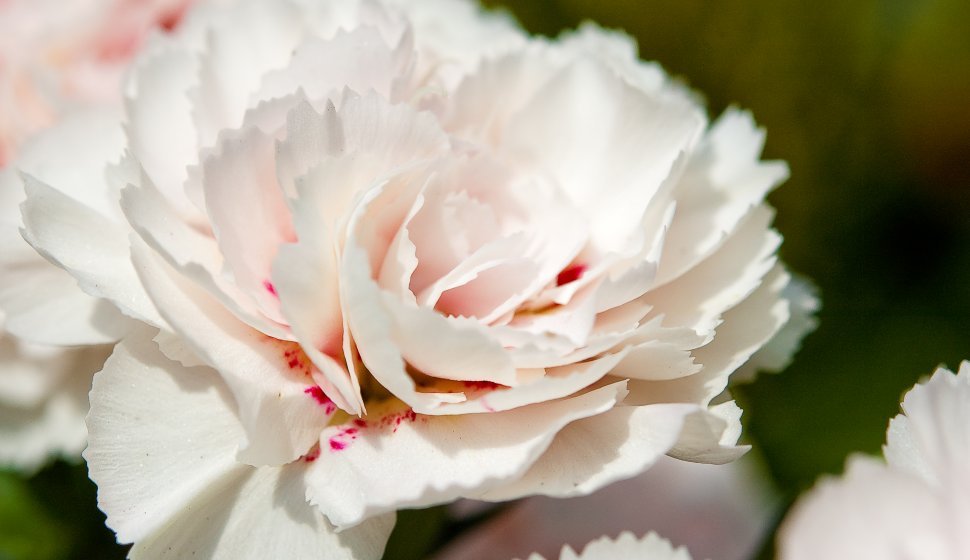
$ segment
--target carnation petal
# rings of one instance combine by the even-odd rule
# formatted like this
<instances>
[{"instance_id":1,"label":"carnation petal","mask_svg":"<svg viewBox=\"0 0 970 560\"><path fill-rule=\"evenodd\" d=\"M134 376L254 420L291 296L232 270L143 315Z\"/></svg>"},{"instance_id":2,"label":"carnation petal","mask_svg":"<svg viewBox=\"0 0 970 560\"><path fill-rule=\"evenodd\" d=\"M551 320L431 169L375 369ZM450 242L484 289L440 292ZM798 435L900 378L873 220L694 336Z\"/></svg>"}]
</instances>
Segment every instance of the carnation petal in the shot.
<instances>
[{"instance_id":1,"label":"carnation petal","mask_svg":"<svg viewBox=\"0 0 970 560\"><path fill-rule=\"evenodd\" d=\"M109 299L126 314L160 327L164 322L142 288L130 261L127 234L124 228L101 214L72 199L61 192L29 176L24 176L25 186L28 196L22 207L24 226L24 237L38 252L74 276L82 290L93 297Z\"/></svg>"},{"instance_id":2,"label":"carnation petal","mask_svg":"<svg viewBox=\"0 0 970 560\"><path fill-rule=\"evenodd\" d=\"M135 544L131 552L131 559L194 556L219 560L263 560L273 558L324 558L338 560L377 560L381 558L395 518L393 513L371 518L352 528L337 533L319 510L305 502L303 478L304 465L294 464L283 467L244 468L233 471L200 494L197 500L157 532Z\"/></svg>"},{"instance_id":3,"label":"carnation petal","mask_svg":"<svg viewBox=\"0 0 970 560\"><path fill-rule=\"evenodd\" d=\"M703 132L705 118L689 98L651 97L625 83L603 64L591 58L580 57L552 77L511 120L502 143L521 162L552 174L576 206L587 211L591 222L591 235L598 246L611 250L627 243L639 225L639 219L671 171L681 152L689 150ZM589 185L602 185L598 190Z\"/></svg>"},{"instance_id":4,"label":"carnation petal","mask_svg":"<svg viewBox=\"0 0 970 560\"><path fill-rule=\"evenodd\" d=\"M275 175L274 139L256 128L247 128L234 134L224 135L221 139L219 152L203 161L203 184L206 206L213 230L226 264L239 288L255 301L261 311L271 320L282 322L278 298L269 282L271 264L280 245L296 240L288 209Z\"/></svg>"},{"instance_id":5,"label":"carnation petal","mask_svg":"<svg viewBox=\"0 0 970 560\"><path fill-rule=\"evenodd\" d=\"M198 155L197 132L192 118L191 105L188 93L198 81L200 63L193 53L172 47L159 49L139 62L133 69L126 101L128 148L137 159L148 176L183 218L198 217L198 210L190 201L183 188L188 166L196 162Z\"/></svg>"},{"instance_id":6,"label":"carnation petal","mask_svg":"<svg viewBox=\"0 0 970 560\"><path fill-rule=\"evenodd\" d=\"M560 497L587 495L611 483L634 476L642 472L670 450L677 441L688 415L698 410L697 405L681 404L660 404L644 406L620 406L599 415L573 422L558 433L550 446L521 478L482 494L478 498L490 501L503 501L536 494Z\"/></svg>"},{"instance_id":7,"label":"carnation petal","mask_svg":"<svg viewBox=\"0 0 970 560\"><path fill-rule=\"evenodd\" d=\"M405 416L405 421L391 422L388 428L377 426L360 429L355 440L345 444L339 440L341 429L333 426L323 432L320 457L310 466L308 496L337 527L349 527L374 514L403 507L421 507L449 501L459 497L474 497L496 486L520 476L547 447L557 432L572 421L602 413L612 408L625 392L624 383L616 383L576 397L541 403L504 412L450 416ZM337 438L338 445L328 445L328 438Z\"/></svg>"},{"instance_id":8,"label":"carnation petal","mask_svg":"<svg viewBox=\"0 0 970 560\"><path fill-rule=\"evenodd\" d=\"M714 124L698 146L672 195L678 202L678 210L667 236L657 281L658 285L667 283L678 277L716 250L749 212L761 202L769 191L787 178L789 170L784 162L760 161L759 157L764 141L764 131L757 129L749 113L728 109Z\"/></svg>"},{"instance_id":9,"label":"carnation petal","mask_svg":"<svg viewBox=\"0 0 970 560\"><path fill-rule=\"evenodd\" d=\"M333 412L318 404L310 391L317 385L300 362L291 364L287 343L267 336L241 323L200 288L181 276L152 252L140 239L134 238L132 254L142 282L176 332L185 338L199 357L218 370L235 396L245 433L239 453L239 460L252 465L280 465L291 461L306 453Z\"/></svg>"},{"instance_id":10,"label":"carnation petal","mask_svg":"<svg viewBox=\"0 0 970 560\"><path fill-rule=\"evenodd\" d=\"M179 217L165 199L149 181L145 180L140 186L127 186L122 192L121 206L133 229L140 235L142 240L164 258L168 264L200 285L242 321L261 332L280 339L287 340L293 337L284 326L268 318L258 309L250 296L240 290L238 286L222 274L223 258L214 239L196 230Z\"/></svg>"},{"instance_id":11,"label":"carnation petal","mask_svg":"<svg viewBox=\"0 0 970 560\"><path fill-rule=\"evenodd\" d=\"M146 537L166 524L214 482L245 467L235 462L236 443L245 435L234 412L232 395L214 372L206 368L187 368L164 357L152 341L153 330L141 327L124 339L95 378L91 394L91 411L88 417L89 445L84 454L91 478L99 485L99 507L108 515L108 525L116 531L121 542L131 542Z\"/></svg>"},{"instance_id":12,"label":"carnation petal","mask_svg":"<svg viewBox=\"0 0 970 560\"><path fill-rule=\"evenodd\" d=\"M14 238L0 242L0 267L4 271L0 278L0 307L6 316L5 329L16 336L35 343L67 346L108 343L118 340L130 326L130 322L110 302L92 297L80 290L76 281L71 275L44 259L20 237L19 231Z\"/></svg>"}]
</instances>

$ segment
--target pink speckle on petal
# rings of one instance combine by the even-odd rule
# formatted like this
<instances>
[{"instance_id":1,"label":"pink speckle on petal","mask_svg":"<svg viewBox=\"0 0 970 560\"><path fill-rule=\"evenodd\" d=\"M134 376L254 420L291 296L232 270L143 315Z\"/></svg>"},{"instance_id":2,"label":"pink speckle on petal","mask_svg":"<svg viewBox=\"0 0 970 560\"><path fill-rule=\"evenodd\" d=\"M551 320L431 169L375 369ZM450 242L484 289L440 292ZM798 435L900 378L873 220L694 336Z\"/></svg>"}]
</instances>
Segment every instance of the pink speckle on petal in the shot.
<instances>
[{"instance_id":1,"label":"pink speckle on petal","mask_svg":"<svg viewBox=\"0 0 970 560\"><path fill-rule=\"evenodd\" d=\"M587 265L578 264L566 268L559 273L556 280L556 285L559 286L575 281L582 277L583 273L587 270Z\"/></svg>"},{"instance_id":2,"label":"pink speckle on petal","mask_svg":"<svg viewBox=\"0 0 970 560\"><path fill-rule=\"evenodd\" d=\"M331 438L329 441L329 445L332 451L339 451L343 450L347 447L347 443L339 440L335 438Z\"/></svg>"},{"instance_id":3,"label":"pink speckle on petal","mask_svg":"<svg viewBox=\"0 0 970 560\"><path fill-rule=\"evenodd\" d=\"M320 454L320 450L318 446L314 446L309 452L302 457L305 462L309 463L313 462L319 458Z\"/></svg>"},{"instance_id":4,"label":"pink speckle on petal","mask_svg":"<svg viewBox=\"0 0 970 560\"><path fill-rule=\"evenodd\" d=\"M336 405L330 400L319 386L312 386L305 389L304 393L308 395L316 401L320 405L325 407L327 414L332 414L336 409Z\"/></svg>"},{"instance_id":5,"label":"pink speckle on petal","mask_svg":"<svg viewBox=\"0 0 970 560\"><path fill-rule=\"evenodd\" d=\"M268 280L263 281L263 286L266 290L269 293L273 296L278 298L278 294L273 283Z\"/></svg>"}]
</instances>

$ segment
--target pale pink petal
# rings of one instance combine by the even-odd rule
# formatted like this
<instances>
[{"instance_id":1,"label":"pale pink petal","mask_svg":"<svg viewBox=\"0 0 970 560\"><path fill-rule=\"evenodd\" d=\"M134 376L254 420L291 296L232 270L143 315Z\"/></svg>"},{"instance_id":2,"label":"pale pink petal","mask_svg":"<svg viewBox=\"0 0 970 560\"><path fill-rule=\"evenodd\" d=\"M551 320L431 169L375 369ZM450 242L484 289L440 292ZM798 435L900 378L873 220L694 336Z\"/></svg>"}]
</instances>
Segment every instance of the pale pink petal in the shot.
<instances>
[{"instance_id":1,"label":"pale pink petal","mask_svg":"<svg viewBox=\"0 0 970 560\"><path fill-rule=\"evenodd\" d=\"M520 380L514 387L497 387L488 383L467 382L462 388L468 400L463 402L442 404L432 413L443 414L492 413L565 397L579 392L593 386L607 375L623 357L624 351L597 359L534 371L521 369L516 372Z\"/></svg>"},{"instance_id":2,"label":"pale pink petal","mask_svg":"<svg viewBox=\"0 0 970 560\"><path fill-rule=\"evenodd\" d=\"M552 78L535 94L533 100L512 118L503 141L503 148L524 165L554 176L572 202L589 216L592 237L597 246L608 249L623 247L639 224L639 219L670 172L682 151L690 150L701 134L706 119L690 99L651 97L629 86L601 63L590 58L580 57ZM602 185L592 190L589 185Z\"/></svg>"},{"instance_id":3,"label":"pale pink petal","mask_svg":"<svg viewBox=\"0 0 970 560\"><path fill-rule=\"evenodd\" d=\"M420 392L414 381L407 371L400 350L394 341L394 319L383 304L383 295L371 277L366 255L361 249L351 246L345 250L341 267L342 305L349 329L356 343L362 359L368 370L382 386L420 413L432 412L443 403L463 402L466 398L460 393L432 393Z\"/></svg>"},{"instance_id":4,"label":"pale pink petal","mask_svg":"<svg viewBox=\"0 0 970 560\"><path fill-rule=\"evenodd\" d=\"M734 401L728 401L712 407L695 411L686 417L684 426L676 445L667 453L673 457L687 461L712 464L726 464L738 459L749 450L750 446L737 444L741 431L740 419L742 411Z\"/></svg>"},{"instance_id":5,"label":"pale pink petal","mask_svg":"<svg viewBox=\"0 0 970 560\"><path fill-rule=\"evenodd\" d=\"M279 339L292 339L286 327L266 317L256 306L252 298L222 274L223 258L214 239L192 227L179 217L159 192L147 180L137 187L131 185L122 191L121 205L132 227L150 247L166 260L168 264L201 286L243 322L262 332Z\"/></svg>"},{"instance_id":6,"label":"pale pink petal","mask_svg":"<svg viewBox=\"0 0 970 560\"><path fill-rule=\"evenodd\" d=\"M439 378L463 381L488 381L504 385L513 385L517 383L515 369L511 359L501 344L489 335L487 331L478 321L456 317L445 317L430 309L416 306L399 301L389 294L384 294L383 302L394 323L393 334L402 356L409 364L423 373Z\"/></svg>"},{"instance_id":7,"label":"pale pink petal","mask_svg":"<svg viewBox=\"0 0 970 560\"><path fill-rule=\"evenodd\" d=\"M4 231L4 238L0 243L0 307L6 315L5 329L16 336L35 343L65 346L108 343L119 339L130 326L130 322L110 302L89 296L80 289L76 280L67 272L48 262L21 238L18 231L9 235Z\"/></svg>"},{"instance_id":8,"label":"pale pink petal","mask_svg":"<svg viewBox=\"0 0 970 560\"><path fill-rule=\"evenodd\" d=\"M279 307L279 300L269 281L271 264L281 244L294 241L295 237L288 208L275 176L275 152L274 139L254 127L221 136L219 152L208 157L203 163L203 186L210 223L228 268L238 287L256 302L260 310L271 320L283 322Z\"/></svg>"},{"instance_id":9,"label":"pale pink petal","mask_svg":"<svg viewBox=\"0 0 970 560\"><path fill-rule=\"evenodd\" d=\"M351 414L360 414L364 406L357 377L346 365L354 360L353 355L347 356L344 352L344 322L340 301L338 264L335 245L322 232L317 236L280 248L273 267L273 282L281 303L281 308L293 332L303 349L335 390L327 394L339 407Z\"/></svg>"},{"instance_id":10,"label":"pale pink petal","mask_svg":"<svg viewBox=\"0 0 970 560\"><path fill-rule=\"evenodd\" d=\"M462 496L475 496L521 475L546 448L559 430L572 421L602 413L614 406L624 393L623 383L617 383L574 398L548 402L494 414L473 414L443 417L405 416L406 420L387 427L371 426L359 430L352 441L341 440L347 433L337 426L324 430L321 441L321 453L311 466L308 476L310 501L318 505L337 527L350 527L375 514L404 507L420 507L447 502Z\"/></svg>"}]
</instances>

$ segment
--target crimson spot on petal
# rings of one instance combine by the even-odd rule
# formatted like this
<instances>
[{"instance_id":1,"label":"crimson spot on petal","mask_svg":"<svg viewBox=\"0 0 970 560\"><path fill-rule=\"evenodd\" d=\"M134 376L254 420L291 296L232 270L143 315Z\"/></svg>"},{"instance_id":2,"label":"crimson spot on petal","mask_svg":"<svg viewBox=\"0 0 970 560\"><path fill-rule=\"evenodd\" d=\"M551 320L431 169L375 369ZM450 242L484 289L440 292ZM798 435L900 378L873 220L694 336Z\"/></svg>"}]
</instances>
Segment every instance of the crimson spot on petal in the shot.
<instances>
[{"instance_id":1,"label":"crimson spot on petal","mask_svg":"<svg viewBox=\"0 0 970 560\"><path fill-rule=\"evenodd\" d=\"M560 286L580 279L587 268L587 266L582 264L578 264L566 268L559 273L556 280L556 285Z\"/></svg>"}]
</instances>

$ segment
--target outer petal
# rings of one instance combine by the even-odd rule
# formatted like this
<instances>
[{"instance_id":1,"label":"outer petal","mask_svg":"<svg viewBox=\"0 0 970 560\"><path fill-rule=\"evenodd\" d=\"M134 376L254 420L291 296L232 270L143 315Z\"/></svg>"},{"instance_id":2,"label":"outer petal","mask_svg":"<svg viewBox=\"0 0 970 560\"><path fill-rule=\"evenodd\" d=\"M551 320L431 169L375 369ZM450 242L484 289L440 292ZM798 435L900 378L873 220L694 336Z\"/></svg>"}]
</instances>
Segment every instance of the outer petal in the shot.
<instances>
[{"instance_id":1,"label":"outer petal","mask_svg":"<svg viewBox=\"0 0 970 560\"><path fill-rule=\"evenodd\" d=\"M800 348L802 339L816 328L818 323L816 315L821 305L815 286L808 280L794 275L782 292L782 297L788 301L790 318L786 324L731 377L734 382L753 380L758 371L777 372L788 366L793 356Z\"/></svg>"},{"instance_id":2,"label":"outer petal","mask_svg":"<svg viewBox=\"0 0 970 560\"><path fill-rule=\"evenodd\" d=\"M244 468L225 477L197 498L196 502L156 533L134 545L131 552L131 559L182 558L194 556L216 560L256 560L292 558L324 558L338 560L378 560L383 556L384 548L394 523L394 513L369 519L357 527L337 533L317 508L306 503L304 495L304 465L298 463L282 467Z\"/></svg>"},{"instance_id":3,"label":"outer petal","mask_svg":"<svg viewBox=\"0 0 970 560\"><path fill-rule=\"evenodd\" d=\"M241 422L245 428L245 443L239 454L240 460L257 465L277 465L289 462L306 453L319 434L320 429L328 423L330 411L318 405L308 390L316 386L308 372L297 364L290 366L286 345L243 324L199 288L183 278L149 250L139 239L133 237L133 259L147 290L178 334L182 335L196 353L224 377L238 403Z\"/></svg>"},{"instance_id":4,"label":"outer petal","mask_svg":"<svg viewBox=\"0 0 970 560\"><path fill-rule=\"evenodd\" d=\"M490 501L504 501L535 494L563 497L586 495L614 482L631 477L645 470L673 447L679 438L687 416L698 410L698 406L682 404L618 407L599 415L574 422L559 432L549 448L522 477L507 484L473 497Z\"/></svg>"},{"instance_id":5,"label":"outer petal","mask_svg":"<svg viewBox=\"0 0 970 560\"><path fill-rule=\"evenodd\" d=\"M18 231L8 232L5 227L0 242L0 307L7 316L6 330L25 340L40 344L69 345L101 344L118 340L129 327L129 322L110 302L94 298L83 292L70 274L47 261L22 239Z\"/></svg>"},{"instance_id":6,"label":"outer petal","mask_svg":"<svg viewBox=\"0 0 970 560\"><path fill-rule=\"evenodd\" d=\"M520 476L547 447L557 432L570 422L607 411L626 393L621 382L579 396L487 415L479 414L441 417L405 416L414 420L392 421L393 429L371 426L360 430L358 439L347 442L341 439L341 430L336 427L324 431L323 451L310 470L308 495L338 528L352 526L372 515L402 507L422 507L476 494Z\"/></svg>"},{"instance_id":7,"label":"outer petal","mask_svg":"<svg viewBox=\"0 0 970 560\"><path fill-rule=\"evenodd\" d=\"M36 179L26 177L27 200L22 207L24 223L24 238L40 253L75 277L82 290L94 297L109 299L125 313L156 326L165 325L142 288L130 262L126 228Z\"/></svg>"},{"instance_id":8,"label":"outer petal","mask_svg":"<svg viewBox=\"0 0 970 560\"><path fill-rule=\"evenodd\" d=\"M723 320L711 342L693 352L694 358L704 366L699 373L668 381L637 381L631 384L631 395L627 402L640 404L671 402L708 403L726 388L729 376L733 372L778 332L789 318L788 302L780 296L790 278L781 265L775 265L756 290L738 305L724 314Z\"/></svg>"},{"instance_id":9,"label":"outer petal","mask_svg":"<svg viewBox=\"0 0 970 560\"><path fill-rule=\"evenodd\" d=\"M678 209L667 238L658 274L658 283L663 284L678 277L716 249L753 207L760 203L768 192L788 177L787 165L782 162L761 162L759 158L764 141L764 131L756 129L750 114L730 108L715 122L689 160L686 172L671 195L678 203Z\"/></svg>"},{"instance_id":10,"label":"outer petal","mask_svg":"<svg viewBox=\"0 0 970 560\"><path fill-rule=\"evenodd\" d=\"M91 443L85 454L93 478L99 485L99 503L122 542L138 541L132 551L132 558L200 557L234 559L327 557L340 558L379 558L394 518L377 518L353 531L335 534L322 515L303 500L302 463L280 468L253 468L234 462L236 440L243 434L229 392L214 371L204 368L186 368L163 357L151 341L152 331L139 331L123 341L96 379L88 423L91 431Z\"/></svg>"},{"instance_id":11,"label":"outer petal","mask_svg":"<svg viewBox=\"0 0 970 560\"><path fill-rule=\"evenodd\" d=\"M109 302L95 300L80 290L72 276L46 261L24 242L19 231L23 225L19 207L25 196L23 182L13 168L0 171L0 305L7 314L6 329L25 339L44 344L71 345L104 343L117 340L130 325ZM19 171L51 185L88 212L92 212L113 222L118 213L116 195L105 184L105 165L121 153L123 142L119 117L114 110L79 111L37 136L25 146L14 164ZM84 236L87 231L73 231L74 236Z\"/></svg>"}]
</instances>

